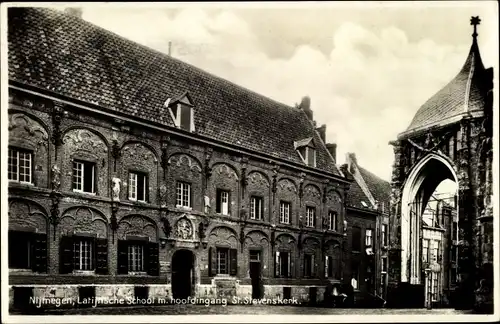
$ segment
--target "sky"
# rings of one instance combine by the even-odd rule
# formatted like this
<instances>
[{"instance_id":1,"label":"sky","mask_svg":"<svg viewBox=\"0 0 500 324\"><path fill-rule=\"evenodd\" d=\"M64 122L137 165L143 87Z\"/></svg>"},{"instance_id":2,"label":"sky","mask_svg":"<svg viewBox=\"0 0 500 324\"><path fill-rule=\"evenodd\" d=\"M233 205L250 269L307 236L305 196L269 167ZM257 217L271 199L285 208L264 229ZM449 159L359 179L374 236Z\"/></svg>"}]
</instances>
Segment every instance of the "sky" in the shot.
<instances>
[{"instance_id":1,"label":"sky","mask_svg":"<svg viewBox=\"0 0 500 324\"><path fill-rule=\"evenodd\" d=\"M257 3L243 5L212 3L208 5L192 4L126 6L111 5L84 7L82 18L127 38L168 54L170 41L172 56L266 96L292 106L304 96L309 96L317 125L327 124L326 140L331 143L337 143L337 164L344 164L346 152L354 152L360 165L389 182L394 158L392 148L388 143L407 128L415 113L422 104L456 75L465 61L472 41L470 16L480 16L482 21L478 29L478 40L484 64L488 67L496 65L498 23L496 2L479 1L470 3L461 1L444 3L359 3L349 2L321 4L286 3L266 5Z\"/></svg>"}]
</instances>

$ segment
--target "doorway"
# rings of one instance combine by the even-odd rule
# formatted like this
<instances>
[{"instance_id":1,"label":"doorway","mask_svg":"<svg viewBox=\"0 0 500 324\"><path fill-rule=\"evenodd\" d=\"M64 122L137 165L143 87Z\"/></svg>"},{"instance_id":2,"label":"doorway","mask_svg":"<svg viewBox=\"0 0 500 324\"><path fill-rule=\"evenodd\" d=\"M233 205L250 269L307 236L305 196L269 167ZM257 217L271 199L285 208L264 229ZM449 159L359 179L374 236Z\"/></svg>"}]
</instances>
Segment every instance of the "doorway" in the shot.
<instances>
[{"instance_id":1,"label":"doorway","mask_svg":"<svg viewBox=\"0 0 500 324\"><path fill-rule=\"evenodd\" d=\"M252 298L257 299L262 297L263 292L261 278L261 251L257 250L250 250L250 266L249 264L251 282L252 286Z\"/></svg>"},{"instance_id":2,"label":"doorway","mask_svg":"<svg viewBox=\"0 0 500 324\"><path fill-rule=\"evenodd\" d=\"M185 299L192 295L192 289L194 281L194 256L192 252L188 250L179 250L174 253L172 260L172 277L171 281L173 298L178 299Z\"/></svg>"}]
</instances>

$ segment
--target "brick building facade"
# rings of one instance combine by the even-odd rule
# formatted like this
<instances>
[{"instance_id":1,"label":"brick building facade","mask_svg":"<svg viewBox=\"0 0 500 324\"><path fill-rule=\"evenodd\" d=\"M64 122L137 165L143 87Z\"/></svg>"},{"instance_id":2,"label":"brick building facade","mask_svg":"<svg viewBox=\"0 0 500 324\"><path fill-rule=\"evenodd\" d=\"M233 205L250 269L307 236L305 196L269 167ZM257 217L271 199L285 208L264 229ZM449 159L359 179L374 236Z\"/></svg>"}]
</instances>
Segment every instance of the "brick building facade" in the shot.
<instances>
[{"instance_id":1,"label":"brick building facade","mask_svg":"<svg viewBox=\"0 0 500 324\"><path fill-rule=\"evenodd\" d=\"M24 303L28 297L174 297L297 297L300 302L320 302L327 283L343 281L344 277L347 230L344 226L346 193L350 183L338 168L325 143L325 127L316 127L308 97L295 107L288 107L209 74L189 65L131 42L68 14L46 9L11 8L8 13L9 85L9 196L9 282L12 302Z\"/></svg>"}]
</instances>

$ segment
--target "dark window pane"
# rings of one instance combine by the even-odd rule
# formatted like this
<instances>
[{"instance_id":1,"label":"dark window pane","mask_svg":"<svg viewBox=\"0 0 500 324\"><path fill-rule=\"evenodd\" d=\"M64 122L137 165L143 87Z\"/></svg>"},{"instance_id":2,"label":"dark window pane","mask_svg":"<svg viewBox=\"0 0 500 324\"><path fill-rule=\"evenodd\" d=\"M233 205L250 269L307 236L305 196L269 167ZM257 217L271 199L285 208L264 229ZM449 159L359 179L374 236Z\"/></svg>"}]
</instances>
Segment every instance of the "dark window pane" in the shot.
<instances>
[{"instance_id":1,"label":"dark window pane","mask_svg":"<svg viewBox=\"0 0 500 324\"><path fill-rule=\"evenodd\" d=\"M91 163L84 163L84 186L83 191L86 192L93 193L94 191L94 165Z\"/></svg>"},{"instance_id":2,"label":"dark window pane","mask_svg":"<svg viewBox=\"0 0 500 324\"><path fill-rule=\"evenodd\" d=\"M142 174L138 174L137 177L137 182L138 180L137 187L137 200L143 201L147 200L145 198L145 188L146 176Z\"/></svg>"},{"instance_id":3,"label":"dark window pane","mask_svg":"<svg viewBox=\"0 0 500 324\"><path fill-rule=\"evenodd\" d=\"M181 111L181 118L180 125L181 123L181 128L186 130L190 130L191 126L191 108L187 106L182 106Z\"/></svg>"}]
</instances>

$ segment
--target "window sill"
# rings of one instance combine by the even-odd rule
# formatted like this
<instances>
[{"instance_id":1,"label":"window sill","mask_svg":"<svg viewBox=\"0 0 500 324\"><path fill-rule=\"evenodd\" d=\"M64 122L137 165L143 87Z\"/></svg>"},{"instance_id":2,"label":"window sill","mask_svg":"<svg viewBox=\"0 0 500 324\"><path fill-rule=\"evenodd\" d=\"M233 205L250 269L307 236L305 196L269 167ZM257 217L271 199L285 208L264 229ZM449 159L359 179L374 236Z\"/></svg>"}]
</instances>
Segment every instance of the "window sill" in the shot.
<instances>
[{"instance_id":1,"label":"window sill","mask_svg":"<svg viewBox=\"0 0 500 324\"><path fill-rule=\"evenodd\" d=\"M26 186L31 187L29 186L34 186L34 183L28 182L19 181L15 180L8 180L9 184L15 184L21 186Z\"/></svg>"},{"instance_id":2,"label":"window sill","mask_svg":"<svg viewBox=\"0 0 500 324\"><path fill-rule=\"evenodd\" d=\"M176 205L176 209L186 211L192 211L193 209L192 207L188 207L179 205Z\"/></svg>"},{"instance_id":3,"label":"window sill","mask_svg":"<svg viewBox=\"0 0 500 324\"><path fill-rule=\"evenodd\" d=\"M34 273L32 269L14 268L9 268L9 273L18 274L32 274Z\"/></svg>"},{"instance_id":4,"label":"window sill","mask_svg":"<svg viewBox=\"0 0 500 324\"><path fill-rule=\"evenodd\" d=\"M86 276L95 275L95 270L74 270L72 273L75 275L81 275Z\"/></svg>"},{"instance_id":5,"label":"window sill","mask_svg":"<svg viewBox=\"0 0 500 324\"><path fill-rule=\"evenodd\" d=\"M148 275L147 272L141 271L137 271L133 272L128 272L128 275L135 276L146 276Z\"/></svg>"},{"instance_id":6,"label":"window sill","mask_svg":"<svg viewBox=\"0 0 500 324\"><path fill-rule=\"evenodd\" d=\"M96 193L86 192L74 189L73 188L73 192L79 194L83 195L96 196Z\"/></svg>"}]
</instances>

